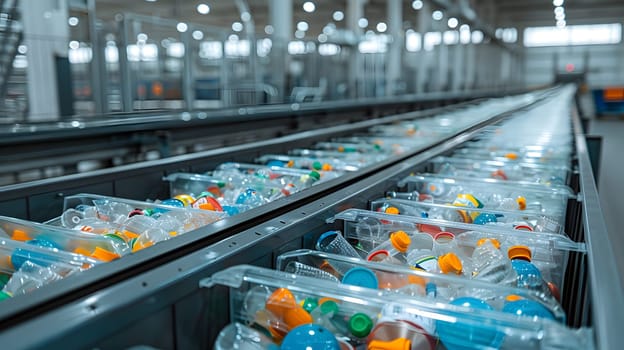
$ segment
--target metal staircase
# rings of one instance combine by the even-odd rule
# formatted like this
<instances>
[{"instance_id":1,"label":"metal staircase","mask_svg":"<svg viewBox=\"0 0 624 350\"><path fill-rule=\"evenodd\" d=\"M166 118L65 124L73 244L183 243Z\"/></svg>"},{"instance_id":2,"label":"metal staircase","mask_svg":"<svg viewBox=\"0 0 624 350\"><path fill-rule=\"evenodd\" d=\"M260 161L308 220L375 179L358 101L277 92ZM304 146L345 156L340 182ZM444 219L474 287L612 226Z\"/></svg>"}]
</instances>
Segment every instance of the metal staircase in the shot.
<instances>
[{"instance_id":1,"label":"metal staircase","mask_svg":"<svg viewBox=\"0 0 624 350\"><path fill-rule=\"evenodd\" d=\"M20 21L18 9L18 0L0 0L0 94L1 106L6 100L6 95L8 90L9 80L13 72L13 63L15 58L18 53L18 46L22 43L23 35L22 24Z\"/></svg>"}]
</instances>

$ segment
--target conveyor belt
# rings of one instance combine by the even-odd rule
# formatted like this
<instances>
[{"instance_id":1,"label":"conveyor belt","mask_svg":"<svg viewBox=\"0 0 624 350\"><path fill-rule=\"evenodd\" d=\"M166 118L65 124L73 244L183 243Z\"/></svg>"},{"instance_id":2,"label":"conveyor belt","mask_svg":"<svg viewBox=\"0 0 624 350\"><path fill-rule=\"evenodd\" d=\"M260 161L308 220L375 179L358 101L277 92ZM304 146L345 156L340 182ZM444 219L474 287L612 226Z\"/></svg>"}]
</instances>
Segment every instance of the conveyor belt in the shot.
<instances>
[{"instance_id":1,"label":"conveyor belt","mask_svg":"<svg viewBox=\"0 0 624 350\"><path fill-rule=\"evenodd\" d=\"M311 246L309 240L327 229L326 219L347 207L364 208L370 199L381 197L386 191L394 188L396 182L412 172L425 170L425 161L435 156L444 155L471 138L484 126L505 117L506 113L425 148L417 155L395 157L356 174L350 174L335 182L318 185L314 190L301 192L284 201L273 203L225 221L214 227L198 230L197 236L191 233L115 262L93 269L79 279L59 282L55 290L41 290L31 294L34 300L47 303L46 307L17 299L3 311L1 342L14 344L15 348L52 346L68 348L94 346L104 349L146 344L164 348L209 348L217 333L227 322L227 304L222 293L212 291L208 294L197 287L200 279L233 264L246 263L271 267L277 255L290 250ZM208 168L224 159L231 160L226 154L209 152L197 157L178 159L170 164L148 164L148 168L161 174L171 165ZM96 180L78 176L55 186L85 185L114 179L123 173L106 174ZM301 146L300 142L321 140L321 134L310 132L300 138L286 138L282 150L291 145ZM325 135L341 135L371 126L374 122L364 122L350 128L341 127L325 130ZM578 325L588 325L589 302L577 304ZM227 149L239 151L241 155L256 156L277 147L268 141L260 152L242 148ZM583 206L596 204L586 198L582 204L573 202L568 205L571 213L585 212ZM583 235L570 219L565 230L582 242ZM597 325L607 338L617 340L619 335L603 323ZM585 261L572 259L569 271L582 271ZM146 170L130 167L122 173L134 172L130 177L140 177ZM602 311L607 319L621 310L613 309ZM574 288L587 291L583 277ZM581 181L580 191L591 191L591 187ZM35 192L44 190L45 183L31 187ZM579 164L585 162L582 149L579 145ZM595 275L597 266L589 265L589 276ZM592 231L584 219L585 236ZM617 295L617 284L614 292L609 285L610 295ZM580 135L575 142L582 145L584 141ZM208 158L211 164L199 166L200 160L205 163ZM35 203L37 198L28 198L29 203ZM579 182L574 175L571 184ZM18 188L12 188L14 198ZM199 234L208 235L203 240Z\"/></svg>"}]
</instances>

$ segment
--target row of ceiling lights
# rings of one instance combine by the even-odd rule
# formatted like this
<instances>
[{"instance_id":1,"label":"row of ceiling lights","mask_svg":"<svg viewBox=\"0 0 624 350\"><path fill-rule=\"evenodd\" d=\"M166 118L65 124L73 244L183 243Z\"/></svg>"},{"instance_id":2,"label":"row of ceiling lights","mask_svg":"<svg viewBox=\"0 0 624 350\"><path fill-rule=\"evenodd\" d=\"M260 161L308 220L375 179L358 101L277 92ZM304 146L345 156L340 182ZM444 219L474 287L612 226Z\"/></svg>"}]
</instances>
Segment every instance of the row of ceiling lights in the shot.
<instances>
[{"instance_id":1,"label":"row of ceiling lights","mask_svg":"<svg viewBox=\"0 0 624 350\"><path fill-rule=\"evenodd\" d=\"M563 8L564 0L553 0L554 11L555 17L556 25L558 28L562 28L566 26L565 13L564 6Z\"/></svg>"},{"instance_id":2,"label":"row of ceiling lights","mask_svg":"<svg viewBox=\"0 0 624 350\"><path fill-rule=\"evenodd\" d=\"M304 37L306 32L309 28L308 22L303 21L297 22L297 30L294 36L300 39ZM205 3L201 3L196 6L197 12L203 15L209 14L211 9L209 5ZM313 13L316 9L316 5L311 1L305 1L302 6L303 10L308 13ZM459 24L458 18L450 17L447 22L448 27L452 29L456 28ZM333 20L338 22L343 20L345 16L342 11L335 11L332 15ZM386 22L379 22L376 26L377 31L381 33L386 32L388 28ZM436 21L442 20L444 16L442 11L437 10L432 12L432 18ZM241 32L244 28L243 24L237 21L232 24L232 30L236 32ZM411 5L414 10L418 10L422 9L424 5L421 0L414 0ZM358 21L358 26L363 29L369 26L369 22L367 18L360 18ZM183 22L179 22L176 29L180 32L186 32L188 29L188 25ZM269 35L273 33L273 28L270 24L265 27L265 32ZM563 0L553 0L553 4L559 3L563 4ZM149 2L153 2L157 0L145 0ZM327 34L325 29L323 29L324 34ZM555 13L560 10L555 9Z\"/></svg>"}]
</instances>

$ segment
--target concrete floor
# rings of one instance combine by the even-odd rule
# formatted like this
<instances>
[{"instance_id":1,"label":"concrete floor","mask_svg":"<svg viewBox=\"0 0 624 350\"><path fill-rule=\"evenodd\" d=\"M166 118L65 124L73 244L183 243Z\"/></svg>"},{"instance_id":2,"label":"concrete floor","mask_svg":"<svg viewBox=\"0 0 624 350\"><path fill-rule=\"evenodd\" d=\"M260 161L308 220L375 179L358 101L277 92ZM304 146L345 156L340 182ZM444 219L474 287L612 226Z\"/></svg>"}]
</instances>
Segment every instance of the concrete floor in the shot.
<instances>
[{"instance_id":1,"label":"concrete floor","mask_svg":"<svg viewBox=\"0 0 624 350\"><path fill-rule=\"evenodd\" d=\"M612 119L594 119L590 121L589 134L594 135L599 135L603 137L598 184L598 189L601 201L601 206L609 235L612 237L611 242L615 252L622 252L622 254L616 254L619 266L624 266L624 233L620 232L624 226L624 120ZM613 237L617 237L618 241L613 241Z\"/></svg>"}]
</instances>

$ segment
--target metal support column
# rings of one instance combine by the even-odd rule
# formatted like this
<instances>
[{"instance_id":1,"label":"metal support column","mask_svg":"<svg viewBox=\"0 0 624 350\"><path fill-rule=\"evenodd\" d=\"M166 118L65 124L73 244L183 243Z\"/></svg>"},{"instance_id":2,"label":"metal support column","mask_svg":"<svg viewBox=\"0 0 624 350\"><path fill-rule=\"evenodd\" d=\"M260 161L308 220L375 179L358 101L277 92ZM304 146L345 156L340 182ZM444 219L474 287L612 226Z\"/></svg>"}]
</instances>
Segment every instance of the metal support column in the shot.
<instances>
[{"instance_id":1,"label":"metal support column","mask_svg":"<svg viewBox=\"0 0 624 350\"><path fill-rule=\"evenodd\" d=\"M349 97L354 98L358 97L358 90L360 83L360 79L357 78L361 75L362 57L360 54L357 43L361 39L362 31L358 24L359 19L364 17L364 7L368 0L348 0L347 2L346 25L347 29L353 33L356 39L356 44L352 47L351 58L349 64L348 85Z\"/></svg>"},{"instance_id":2,"label":"metal support column","mask_svg":"<svg viewBox=\"0 0 624 350\"><path fill-rule=\"evenodd\" d=\"M404 36L402 27L403 23L402 0L388 0L387 5L388 34L393 38L389 48L388 59L386 62L386 95L393 95L399 93L403 90L400 86L402 66L402 54L404 46Z\"/></svg>"},{"instance_id":3,"label":"metal support column","mask_svg":"<svg viewBox=\"0 0 624 350\"><path fill-rule=\"evenodd\" d=\"M271 82L277 89L277 98L279 102L285 102L290 93L288 90L287 74L290 62L287 49L293 33L293 4L292 0L269 0L269 22L273 28L271 55Z\"/></svg>"},{"instance_id":4,"label":"metal support column","mask_svg":"<svg viewBox=\"0 0 624 350\"><path fill-rule=\"evenodd\" d=\"M194 55L191 47L192 43L191 32L192 31L188 30L181 34L181 40L184 46L185 50L185 54L183 58L183 70L182 83L183 81L182 90L183 96L185 103L185 108L188 110L194 110L195 93L193 71L193 59Z\"/></svg>"},{"instance_id":5,"label":"metal support column","mask_svg":"<svg viewBox=\"0 0 624 350\"><path fill-rule=\"evenodd\" d=\"M105 55L104 51L105 47L102 43L99 36L97 19L96 4L96 0L88 0L87 3L89 34L92 51L92 55L90 71L91 75L91 87L94 105L94 109L95 113L102 114L108 112L108 107L106 89L107 84L105 70L106 66Z\"/></svg>"},{"instance_id":6,"label":"metal support column","mask_svg":"<svg viewBox=\"0 0 624 350\"><path fill-rule=\"evenodd\" d=\"M57 80L56 57L67 57L69 36L69 29L67 24L68 10L66 2L53 0L21 0L20 4L24 29L24 43L28 48L27 60L28 64L27 75L27 80L29 112L28 121L43 121L58 120L60 112L59 105L59 98L57 86Z\"/></svg>"},{"instance_id":7,"label":"metal support column","mask_svg":"<svg viewBox=\"0 0 624 350\"><path fill-rule=\"evenodd\" d=\"M132 72L128 58L127 51L129 34L128 32L130 23L128 18L124 15L122 20L118 22L119 24L120 41L119 54L119 60L121 88L120 90L122 105L122 110L125 112L131 112L134 108L133 103L134 99L134 95L132 79Z\"/></svg>"},{"instance_id":8,"label":"metal support column","mask_svg":"<svg viewBox=\"0 0 624 350\"><path fill-rule=\"evenodd\" d=\"M418 93L425 92L425 85L427 81L428 71L428 54L425 50L424 40L426 32L430 31L431 20L432 22L430 6L425 1L422 8L418 11L417 26L417 32L421 34L421 49L419 53L420 61L418 65L416 91Z\"/></svg>"}]
</instances>

